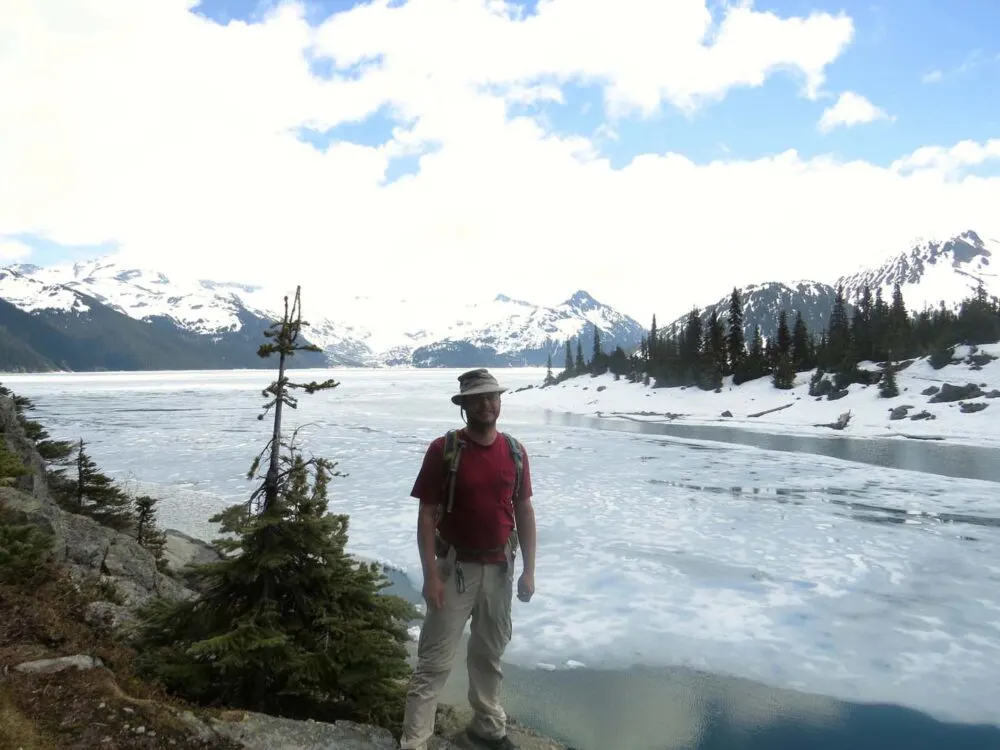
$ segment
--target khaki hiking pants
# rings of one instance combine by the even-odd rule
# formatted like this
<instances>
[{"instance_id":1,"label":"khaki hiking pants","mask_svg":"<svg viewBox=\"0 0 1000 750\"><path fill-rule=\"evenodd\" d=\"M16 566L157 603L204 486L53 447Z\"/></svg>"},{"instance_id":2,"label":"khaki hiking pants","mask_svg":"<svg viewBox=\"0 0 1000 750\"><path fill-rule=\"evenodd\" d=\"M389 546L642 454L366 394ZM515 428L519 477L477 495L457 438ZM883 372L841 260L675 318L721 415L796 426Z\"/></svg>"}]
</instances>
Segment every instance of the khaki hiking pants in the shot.
<instances>
[{"instance_id":1,"label":"khaki hiking pants","mask_svg":"<svg viewBox=\"0 0 1000 750\"><path fill-rule=\"evenodd\" d=\"M418 642L417 664L408 690L400 750L426 750L427 742L433 734L438 697L446 684L465 625L471 615L472 620L467 659L469 683L468 700L475 715L470 730L486 738L500 738L506 733L506 715L499 702L502 674L500 660L512 634L511 609L513 589L514 565L510 555L507 565L460 562L461 576L457 575L453 550L447 558L437 560L439 572L445 584L444 606L440 609L428 608ZM464 592L460 592L459 579L464 578Z\"/></svg>"}]
</instances>

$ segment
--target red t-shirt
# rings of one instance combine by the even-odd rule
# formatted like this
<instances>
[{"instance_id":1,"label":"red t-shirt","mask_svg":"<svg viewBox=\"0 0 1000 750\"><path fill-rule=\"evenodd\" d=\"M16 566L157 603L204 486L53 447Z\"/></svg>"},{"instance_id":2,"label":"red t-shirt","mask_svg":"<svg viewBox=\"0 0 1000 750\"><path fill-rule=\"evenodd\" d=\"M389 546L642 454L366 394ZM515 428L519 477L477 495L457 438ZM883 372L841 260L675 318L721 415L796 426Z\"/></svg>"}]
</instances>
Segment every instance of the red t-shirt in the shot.
<instances>
[{"instance_id":1,"label":"red t-shirt","mask_svg":"<svg viewBox=\"0 0 1000 750\"><path fill-rule=\"evenodd\" d=\"M505 438L499 432L491 445L483 446L467 438L463 429L459 434L464 441L457 473L453 508L450 514L442 512L439 528L442 538L459 548L475 550L502 548L515 526L513 491L516 472L516 466ZM432 440L426 451L421 468L410 494L424 504L445 506L447 502L444 457L444 436ZM525 449L523 456L523 473L518 502L530 498L532 493L528 457ZM502 551L496 554L475 556L458 554L457 559L464 561L503 562L504 558Z\"/></svg>"}]
</instances>

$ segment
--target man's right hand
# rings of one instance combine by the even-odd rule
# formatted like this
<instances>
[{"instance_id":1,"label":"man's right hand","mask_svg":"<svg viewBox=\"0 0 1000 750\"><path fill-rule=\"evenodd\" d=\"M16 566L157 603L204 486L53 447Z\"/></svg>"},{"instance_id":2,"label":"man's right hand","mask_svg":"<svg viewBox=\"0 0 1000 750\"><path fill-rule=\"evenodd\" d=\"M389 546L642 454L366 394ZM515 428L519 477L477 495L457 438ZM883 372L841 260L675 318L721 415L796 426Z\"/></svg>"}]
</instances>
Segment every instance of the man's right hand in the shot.
<instances>
[{"instance_id":1,"label":"man's right hand","mask_svg":"<svg viewBox=\"0 0 1000 750\"><path fill-rule=\"evenodd\" d=\"M437 575L425 577L422 594L429 608L438 609L444 607L445 589L445 585L441 578Z\"/></svg>"}]
</instances>

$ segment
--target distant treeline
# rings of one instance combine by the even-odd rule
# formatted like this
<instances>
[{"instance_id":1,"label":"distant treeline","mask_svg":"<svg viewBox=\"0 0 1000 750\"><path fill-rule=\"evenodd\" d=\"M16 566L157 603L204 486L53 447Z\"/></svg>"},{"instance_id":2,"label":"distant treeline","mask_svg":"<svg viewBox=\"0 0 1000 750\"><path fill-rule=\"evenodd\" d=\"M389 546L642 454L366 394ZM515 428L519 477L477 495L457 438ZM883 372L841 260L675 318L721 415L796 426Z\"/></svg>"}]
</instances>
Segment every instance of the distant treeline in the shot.
<instances>
[{"instance_id":1,"label":"distant treeline","mask_svg":"<svg viewBox=\"0 0 1000 750\"><path fill-rule=\"evenodd\" d=\"M827 328L819 332L809 331L800 312L779 311L776 336L765 341L757 325L749 343L743 339L743 302L737 288L731 292L728 313L720 317L714 311L705 325L697 308L692 309L683 328L675 334L665 335L657 329L656 317L637 350L628 354L619 347L609 354L602 351L599 332L595 330L589 358L584 358L582 340L566 340L563 372L553 376L551 357L546 382L550 384L583 374L598 375L606 373L659 387L696 386L709 391L722 387L723 377L732 376L735 385L770 375L776 388L792 388L796 373L815 369L835 375L839 388L854 382L870 382L870 376L857 367L863 361L879 362L890 374L900 360L930 355L932 364L939 367L950 362L954 345L1000 342L1000 298L988 295L981 281L974 292L954 312L943 305L912 313L907 310L900 285L895 284L890 302L884 300L880 289L865 287L851 315L842 288L838 288ZM884 395L894 395L894 382Z\"/></svg>"}]
</instances>

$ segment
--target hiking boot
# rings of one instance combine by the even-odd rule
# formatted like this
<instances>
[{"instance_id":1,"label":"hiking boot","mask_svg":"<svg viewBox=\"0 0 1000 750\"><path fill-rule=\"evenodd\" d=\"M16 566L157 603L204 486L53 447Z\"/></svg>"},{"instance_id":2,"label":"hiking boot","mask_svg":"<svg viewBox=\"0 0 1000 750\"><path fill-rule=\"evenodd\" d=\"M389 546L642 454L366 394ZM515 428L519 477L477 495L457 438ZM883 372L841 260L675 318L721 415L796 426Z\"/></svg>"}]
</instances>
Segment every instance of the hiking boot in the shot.
<instances>
[{"instance_id":1,"label":"hiking boot","mask_svg":"<svg viewBox=\"0 0 1000 750\"><path fill-rule=\"evenodd\" d=\"M499 738L486 738L467 728L466 732L469 738L477 745L490 750L519 750L507 734Z\"/></svg>"}]
</instances>

